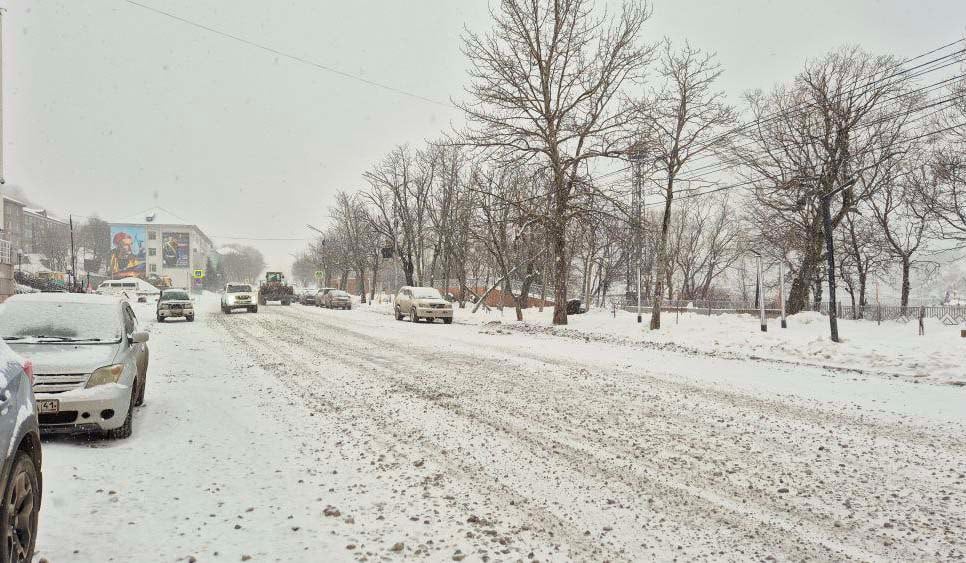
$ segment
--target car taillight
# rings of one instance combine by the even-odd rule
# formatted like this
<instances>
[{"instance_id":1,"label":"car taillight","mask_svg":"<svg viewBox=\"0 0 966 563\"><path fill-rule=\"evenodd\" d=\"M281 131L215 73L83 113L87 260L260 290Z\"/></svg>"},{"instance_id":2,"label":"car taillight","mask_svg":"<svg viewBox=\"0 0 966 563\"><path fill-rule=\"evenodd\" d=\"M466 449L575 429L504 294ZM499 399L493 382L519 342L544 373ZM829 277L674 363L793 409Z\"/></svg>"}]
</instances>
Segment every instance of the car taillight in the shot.
<instances>
[{"instance_id":1,"label":"car taillight","mask_svg":"<svg viewBox=\"0 0 966 563\"><path fill-rule=\"evenodd\" d=\"M28 360L24 360L22 366L24 371L28 377L29 380L32 386L35 380L34 371L34 367L32 361Z\"/></svg>"}]
</instances>

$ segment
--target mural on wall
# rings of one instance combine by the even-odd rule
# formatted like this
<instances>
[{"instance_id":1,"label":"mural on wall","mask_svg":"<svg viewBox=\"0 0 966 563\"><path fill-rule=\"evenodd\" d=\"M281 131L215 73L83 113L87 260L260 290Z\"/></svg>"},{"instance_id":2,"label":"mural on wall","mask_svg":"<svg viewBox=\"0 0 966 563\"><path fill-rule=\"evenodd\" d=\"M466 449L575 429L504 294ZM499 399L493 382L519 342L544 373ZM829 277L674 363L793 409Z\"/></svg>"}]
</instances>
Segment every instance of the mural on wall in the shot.
<instances>
[{"instance_id":1,"label":"mural on wall","mask_svg":"<svg viewBox=\"0 0 966 563\"><path fill-rule=\"evenodd\" d=\"M189 234L182 232L164 232L162 235L162 260L164 268L185 268L189 267L190 256L189 253Z\"/></svg>"},{"instance_id":2,"label":"mural on wall","mask_svg":"<svg viewBox=\"0 0 966 563\"><path fill-rule=\"evenodd\" d=\"M110 264L110 272L113 278L130 277L144 277L146 269L146 251L145 247L146 231L143 226L115 225L110 228L111 243Z\"/></svg>"}]
</instances>

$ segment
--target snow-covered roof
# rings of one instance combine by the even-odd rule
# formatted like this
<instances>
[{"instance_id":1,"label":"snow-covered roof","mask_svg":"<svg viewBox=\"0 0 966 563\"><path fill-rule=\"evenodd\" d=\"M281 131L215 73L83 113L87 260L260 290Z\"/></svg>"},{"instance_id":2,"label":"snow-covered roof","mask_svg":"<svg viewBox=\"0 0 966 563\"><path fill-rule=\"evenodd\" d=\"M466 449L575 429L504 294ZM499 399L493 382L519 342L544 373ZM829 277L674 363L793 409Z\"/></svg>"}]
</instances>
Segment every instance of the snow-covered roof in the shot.
<instances>
[{"instance_id":1,"label":"snow-covered roof","mask_svg":"<svg viewBox=\"0 0 966 563\"><path fill-rule=\"evenodd\" d=\"M161 207L154 207L133 215L113 221L114 224L149 224L172 225L195 226L191 222Z\"/></svg>"}]
</instances>

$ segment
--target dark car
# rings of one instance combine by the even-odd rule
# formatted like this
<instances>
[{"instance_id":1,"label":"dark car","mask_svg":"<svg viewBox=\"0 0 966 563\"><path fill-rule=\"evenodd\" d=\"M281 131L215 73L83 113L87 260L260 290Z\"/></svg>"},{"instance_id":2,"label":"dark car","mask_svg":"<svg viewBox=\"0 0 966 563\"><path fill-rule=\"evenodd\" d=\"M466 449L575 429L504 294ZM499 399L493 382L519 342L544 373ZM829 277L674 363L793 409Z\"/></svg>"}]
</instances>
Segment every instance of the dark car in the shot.
<instances>
[{"instance_id":1,"label":"dark car","mask_svg":"<svg viewBox=\"0 0 966 563\"><path fill-rule=\"evenodd\" d=\"M191 322L195 319L195 314L192 301L186 290L180 289L165 289L158 298L156 313L158 323L163 322L168 318L175 318L182 317Z\"/></svg>"},{"instance_id":2,"label":"dark car","mask_svg":"<svg viewBox=\"0 0 966 563\"><path fill-rule=\"evenodd\" d=\"M41 445L36 405L32 389L33 372L31 363L22 359L5 344L0 341L0 451L3 460L0 469L0 527L0 561L28 562L32 559L35 546L42 492Z\"/></svg>"}]
</instances>

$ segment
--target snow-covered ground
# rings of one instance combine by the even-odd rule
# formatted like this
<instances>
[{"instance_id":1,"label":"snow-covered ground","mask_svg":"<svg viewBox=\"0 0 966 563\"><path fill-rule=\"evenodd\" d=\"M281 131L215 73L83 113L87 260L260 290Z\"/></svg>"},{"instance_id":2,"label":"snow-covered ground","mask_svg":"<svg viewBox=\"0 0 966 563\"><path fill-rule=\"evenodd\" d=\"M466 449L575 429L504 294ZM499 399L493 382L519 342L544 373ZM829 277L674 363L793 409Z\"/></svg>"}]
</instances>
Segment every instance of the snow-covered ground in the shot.
<instances>
[{"instance_id":1,"label":"snow-covered ground","mask_svg":"<svg viewBox=\"0 0 966 563\"><path fill-rule=\"evenodd\" d=\"M847 367L895 371L899 378L792 363L791 342L822 334L817 323L793 318L786 332L773 326L762 336L754 319L732 320L734 334L707 326L708 319L668 316L666 336L640 331L630 314L576 316L568 330L550 329L544 319L526 323L483 324L500 315L460 316L458 325L395 322L382 305L337 312L307 307L264 306L258 314L221 315L215 296L204 296L197 322L157 325L150 319L152 359L146 405L137 411L133 438L117 442L53 439L44 442L44 499L38 555L52 561L322 561L418 558L449 561L723 559L953 560L966 554L966 387L916 384L905 359L896 371L863 360ZM768 338L787 362L755 359L759 338ZM842 332L851 347L862 328L845 322ZM700 346L727 333L730 349ZM908 336L925 347L939 336L927 326L927 337ZM834 356L820 361L846 364L853 360Z\"/></svg>"},{"instance_id":2,"label":"snow-covered ground","mask_svg":"<svg viewBox=\"0 0 966 563\"><path fill-rule=\"evenodd\" d=\"M839 318L840 344L830 342L828 317L814 312L805 312L789 317L787 329L781 329L779 319L768 319L768 332L761 332L758 315L709 315L697 312L683 313L665 312L662 318L662 330L648 330L649 312L645 311L643 323L637 325L636 314L619 310L594 309L586 314L571 316L567 328L552 327L552 311L549 307L542 312L532 309L524 311L524 323L516 323L514 309L479 311L475 314L468 308L456 310L457 322L477 325L501 320L505 329L520 332L542 332L559 336L586 337L619 344L671 347L687 351L742 358L772 360L853 370L857 372L909 379L927 383L966 385L966 339L959 334L966 324L948 326L936 319L925 319L925 335L918 335L918 319L903 323L892 321L875 322ZM370 308L375 312L391 315L391 305L379 302Z\"/></svg>"}]
</instances>

